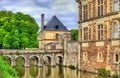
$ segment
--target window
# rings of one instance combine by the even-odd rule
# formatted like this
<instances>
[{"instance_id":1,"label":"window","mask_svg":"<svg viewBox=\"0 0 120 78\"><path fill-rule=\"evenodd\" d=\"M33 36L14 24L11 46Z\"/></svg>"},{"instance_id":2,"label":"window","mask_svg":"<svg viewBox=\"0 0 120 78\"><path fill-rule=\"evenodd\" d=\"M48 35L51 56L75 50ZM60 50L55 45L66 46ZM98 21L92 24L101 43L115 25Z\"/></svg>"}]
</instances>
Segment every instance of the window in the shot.
<instances>
[{"instance_id":1,"label":"window","mask_svg":"<svg viewBox=\"0 0 120 78\"><path fill-rule=\"evenodd\" d=\"M83 8L84 14L84 20L87 20L88 18L88 6L86 4Z\"/></svg>"},{"instance_id":2,"label":"window","mask_svg":"<svg viewBox=\"0 0 120 78\"><path fill-rule=\"evenodd\" d=\"M58 40L59 36L58 32L56 35L56 39Z\"/></svg>"},{"instance_id":3,"label":"window","mask_svg":"<svg viewBox=\"0 0 120 78\"><path fill-rule=\"evenodd\" d=\"M98 16L102 16L104 12L103 11L103 0L98 0Z\"/></svg>"},{"instance_id":4,"label":"window","mask_svg":"<svg viewBox=\"0 0 120 78\"><path fill-rule=\"evenodd\" d=\"M54 43L50 45L51 49L54 50L56 49L56 45Z\"/></svg>"},{"instance_id":5,"label":"window","mask_svg":"<svg viewBox=\"0 0 120 78\"><path fill-rule=\"evenodd\" d=\"M103 56L101 52L99 52L98 55L98 60L99 62L103 62Z\"/></svg>"},{"instance_id":6,"label":"window","mask_svg":"<svg viewBox=\"0 0 120 78\"><path fill-rule=\"evenodd\" d=\"M115 62L118 62L119 60L119 55L117 54L115 54Z\"/></svg>"},{"instance_id":7,"label":"window","mask_svg":"<svg viewBox=\"0 0 120 78\"><path fill-rule=\"evenodd\" d=\"M119 8L118 0L114 0L114 12L117 12Z\"/></svg>"},{"instance_id":8,"label":"window","mask_svg":"<svg viewBox=\"0 0 120 78\"><path fill-rule=\"evenodd\" d=\"M59 29L59 25L57 25L56 24L55 29Z\"/></svg>"},{"instance_id":9,"label":"window","mask_svg":"<svg viewBox=\"0 0 120 78\"><path fill-rule=\"evenodd\" d=\"M118 38L118 23L116 21L114 24L114 38Z\"/></svg>"},{"instance_id":10,"label":"window","mask_svg":"<svg viewBox=\"0 0 120 78\"><path fill-rule=\"evenodd\" d=\"M101 25L98 25L98 40L103 40L104 36L103 33L104 35L103 28L103 24L99 24Z\"/></svg>"},{"instance_id":11,"label":"window","mask_svg":"<svg viewBox=\"0 0 120 78\"><path fill-rule=\"evenodd\" d=\"M87 27L83 29L84 31L84 40L88 40L88 28Z\"/></svg>"}]
</instances>

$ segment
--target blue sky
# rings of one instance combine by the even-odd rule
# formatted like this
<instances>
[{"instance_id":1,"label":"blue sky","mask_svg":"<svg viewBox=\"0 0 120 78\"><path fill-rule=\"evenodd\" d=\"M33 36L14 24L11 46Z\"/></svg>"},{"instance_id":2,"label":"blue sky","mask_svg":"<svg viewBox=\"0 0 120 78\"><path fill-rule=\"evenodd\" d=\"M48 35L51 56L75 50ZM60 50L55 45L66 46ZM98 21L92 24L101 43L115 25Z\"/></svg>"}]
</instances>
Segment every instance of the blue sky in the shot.
<instances>
[{"instance_id":1,"label":"blue sky","mask_svg":"<svg viewBox=\"0 0 120 78\"><path fill-rule=\"evenodd\" d=\"M9 10L15 12L22 12L26 14L28 14L35 18L36 21L39 25L40 27L41 23L41 14L44 13L45 15L45 25L48 21L49 20L50 20L53 15L56 15L61 21L68 29L74 29L78 28L78 23L77 25L78 17L78 13L77 2L76 4L75 0L0 0L0 10Z\"/></svg>"}]
</instances>

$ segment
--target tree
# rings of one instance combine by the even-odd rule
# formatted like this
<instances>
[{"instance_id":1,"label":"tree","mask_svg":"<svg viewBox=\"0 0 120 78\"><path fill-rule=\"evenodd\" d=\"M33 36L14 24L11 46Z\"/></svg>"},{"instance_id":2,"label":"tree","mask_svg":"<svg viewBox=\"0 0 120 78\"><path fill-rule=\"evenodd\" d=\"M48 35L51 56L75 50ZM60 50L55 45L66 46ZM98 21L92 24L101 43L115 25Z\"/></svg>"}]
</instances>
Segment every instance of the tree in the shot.
<instances>
[{"instance_id":1,"label":"tree","mask_svg":"<svg viewBox=\"0 0 120 78\"><path fill-rule=\"evenodd\" d=\"M72 40L78 40L78 29L74 29L70 30L72 38Z\"/></svg>"},{"instance_id":2,"label":"tree","mask_svg":"<svg viewBox=\"0 0 120 78\"><path fill-rule=\"evenodd\" d=\"M20 12L14 13L10 11L0 11L0 32L3 32L1 33L0 34L0 48L2 48L2 47L11 49L11 48L15 49L30 48L34 48L38 47L38 33L39 27L37 23L35 22L34 17L33 19L30 15L24 14Z\"/></svg>"}]
</instances>

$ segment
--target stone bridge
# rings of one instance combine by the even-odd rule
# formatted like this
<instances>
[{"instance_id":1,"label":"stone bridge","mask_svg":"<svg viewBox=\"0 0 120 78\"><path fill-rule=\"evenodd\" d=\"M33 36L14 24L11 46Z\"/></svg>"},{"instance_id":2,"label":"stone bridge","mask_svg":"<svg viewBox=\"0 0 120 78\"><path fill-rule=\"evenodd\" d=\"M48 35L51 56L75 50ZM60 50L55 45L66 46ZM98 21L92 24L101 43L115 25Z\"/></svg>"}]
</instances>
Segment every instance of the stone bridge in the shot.
<instances>
[{"instance_id":1,"label":"stone bridge","mask_svg":"<svg viewBox=\"0 0 120 78\"><path fill-rule=\"evenodd\" d=\"M34 64L37 66L43 66L44 63L51 66L55 66L57 64L64 64L64 54L63 50L7 50L3 49L5 50L0 50L0 54L4 56L3 57L7 58L8 61L9 59L11 66L16 66L16 62L18 58L22 58L24 62L24 66L27 67L31 66L30 65L30 61L34 61Z\"/></svg>"}]
</instances>

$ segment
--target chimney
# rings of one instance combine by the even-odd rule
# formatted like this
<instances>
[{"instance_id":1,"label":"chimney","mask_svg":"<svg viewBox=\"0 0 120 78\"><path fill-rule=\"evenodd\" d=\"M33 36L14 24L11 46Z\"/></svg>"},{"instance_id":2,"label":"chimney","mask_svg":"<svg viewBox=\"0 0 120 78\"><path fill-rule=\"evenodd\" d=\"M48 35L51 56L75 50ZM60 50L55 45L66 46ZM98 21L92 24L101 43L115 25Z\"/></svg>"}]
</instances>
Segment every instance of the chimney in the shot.
<instances>
[{"instance_id":1,"label":"chimney","mask_svg":"<svg viewBox=\"0 0 120 78\"><path fill-rule=\"evenodd\" d=\"M41 14L41 32L44 28L44 14Z\"/></svg>"}]
</instances>

